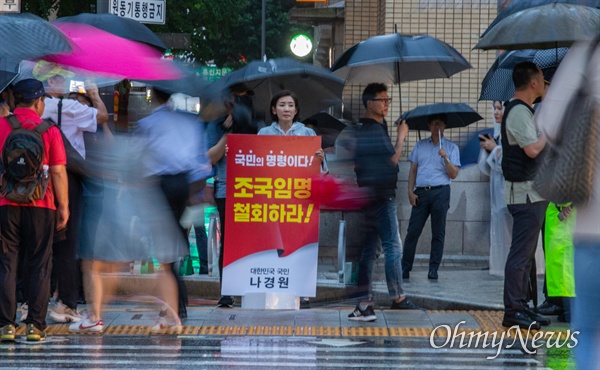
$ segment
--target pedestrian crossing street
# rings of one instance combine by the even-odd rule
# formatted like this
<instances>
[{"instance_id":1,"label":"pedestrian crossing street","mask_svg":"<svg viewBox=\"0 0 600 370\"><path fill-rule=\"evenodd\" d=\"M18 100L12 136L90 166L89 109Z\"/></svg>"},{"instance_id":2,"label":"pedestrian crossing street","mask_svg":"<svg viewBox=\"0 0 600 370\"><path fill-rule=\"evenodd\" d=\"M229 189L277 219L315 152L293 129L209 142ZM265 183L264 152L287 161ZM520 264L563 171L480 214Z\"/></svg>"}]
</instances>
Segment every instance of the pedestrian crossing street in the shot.
<instances>
[{"instance_id":1,"label":"pedestrian crossing street","mask_svg":"<svg viewBox=\"0 0 600 370\"><path fill-rule=\"evenodd\" d=\"M267 337L237 336L233 337L169 336L102 336L53 336L43 343L30 343L20 340L14 343L0 343L0 369L29 369L50 368L175 369L192 367L199 368L278 368L395 369L502 369L508 367L515 368L544 369L544 357L523 354L519 349L503 349L496 359L489 360L485 358L496 355L497 350L488 348L431 348L428 338L352 338L294 337Z\"/></svg>"}]
</instances>

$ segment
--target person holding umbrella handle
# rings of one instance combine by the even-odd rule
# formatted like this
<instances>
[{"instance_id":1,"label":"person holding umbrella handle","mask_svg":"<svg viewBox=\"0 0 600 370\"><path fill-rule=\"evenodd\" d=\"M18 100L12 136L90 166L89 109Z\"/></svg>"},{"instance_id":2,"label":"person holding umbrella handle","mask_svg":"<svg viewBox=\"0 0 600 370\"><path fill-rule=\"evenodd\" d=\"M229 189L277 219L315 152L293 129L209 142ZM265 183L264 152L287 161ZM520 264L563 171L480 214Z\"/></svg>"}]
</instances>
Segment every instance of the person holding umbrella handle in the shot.
<instances>
[{"instance_id":1,"label":"person holding umbrella handle","mask_svg":"<svg viewBox=\"0 0 600 370\"><path fill-rule=\"evenodd\" d=\"M446 222L446 217L450 202L450 182L458 176L460 164L459 149L455 144L443 137L446 126L447 118L446 114L436 114L428 117L428 127L432 137L417 142L408 159L411 163L408 180L408 196L412 209L408 228L404 244L404 251L402 262L403 279L409 279L413 264L418 240L427 219L431 216L432 239L429 266L428 279L438 280L438 269L442 259L444 245Z\"/></svg>"}]
</instances>

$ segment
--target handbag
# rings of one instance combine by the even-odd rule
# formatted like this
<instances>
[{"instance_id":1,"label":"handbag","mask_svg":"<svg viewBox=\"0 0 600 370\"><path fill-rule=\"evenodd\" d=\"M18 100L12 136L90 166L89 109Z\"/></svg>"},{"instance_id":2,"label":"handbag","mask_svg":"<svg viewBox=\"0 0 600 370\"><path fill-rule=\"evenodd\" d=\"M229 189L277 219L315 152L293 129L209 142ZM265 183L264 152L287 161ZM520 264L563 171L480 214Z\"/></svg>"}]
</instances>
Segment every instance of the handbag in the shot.
<instances>
[{"instance_id":1,"label":"handbag","mask_svg":"<svg viewBox=\"0 0 600 370\"><path fill-rule=\"evenodd\" d=\"M557 144L545 156L533 182L533 187L543 198L558 204L572 202L576 205L585 204L590 198L593 191L594 171L598 169L597 147L600 136L599 122L600 118L600 110L597 104L587 90L587 85L584 80L569 101L561 121ZM588 65L587 70L593 67ZM596 47L591 47L592 52Z\"/></svg>"}]
</instances>

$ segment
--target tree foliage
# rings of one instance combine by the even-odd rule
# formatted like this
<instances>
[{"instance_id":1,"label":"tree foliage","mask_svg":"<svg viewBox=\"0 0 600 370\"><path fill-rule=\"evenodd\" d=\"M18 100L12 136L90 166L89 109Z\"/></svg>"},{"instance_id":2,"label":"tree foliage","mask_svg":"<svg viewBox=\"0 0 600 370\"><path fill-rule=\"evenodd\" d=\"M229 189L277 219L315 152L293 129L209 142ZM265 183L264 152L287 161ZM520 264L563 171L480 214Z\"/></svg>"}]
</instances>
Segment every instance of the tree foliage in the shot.
<instances>
[{"instance_id":1,"label":"tree foliage","mask_svg":"<svg viewBox=\"0 0 600 370\"><path fill-rule=\"evenodd\" d=\"M189 50L179 50L175 53L195 58L196 62L205 64L211 62L220 67L238 67L248 61L261 58L261 28L262 0L166 0L166 25L147 25L156 33L187 33L191 35L191 46ZM290 56L289 43L293 35L300 33L313 34L310 27L289 24L288 12L295 4L295 0L266 0L266 57L271 58ZM96 0L22 0L22 10L47 18L55 11L58 17L73 15L84 12L92 12L95 8Z\"/></svg>"}]
</instances>

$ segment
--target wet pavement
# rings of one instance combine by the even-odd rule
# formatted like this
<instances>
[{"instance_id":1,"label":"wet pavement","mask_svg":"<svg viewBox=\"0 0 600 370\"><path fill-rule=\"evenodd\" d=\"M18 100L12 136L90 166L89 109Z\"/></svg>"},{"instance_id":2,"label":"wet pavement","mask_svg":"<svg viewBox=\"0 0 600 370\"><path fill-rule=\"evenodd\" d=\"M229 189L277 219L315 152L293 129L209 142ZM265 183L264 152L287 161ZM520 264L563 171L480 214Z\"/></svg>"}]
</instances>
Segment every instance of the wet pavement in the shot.
<instances>
[{"instance_id":1,"label":"wet pavement","mask_svg":"<svg viewBox=\"0 0 600 370\"><path fill-rule=\"evenodd\" d=\"M500 351L493 348L433 348L427 338L363 338L341 339L312 336L300 337L270 337L242 336L205 337L193 336L136 336L130 337L116 336L78 335L65 337L51 337L44 343L29 344L24 342L0 345L0 369L50 369L54 368L107 369L174 369L195 368L226 369L237 368L242 369L265 368L275 369L290 368L345 369L500 369L512 368L549 369L548 365L568 365L569 354L540 352L536 355L529 355L516 348L504 348Z\"/></svg>"}]
</instances>

